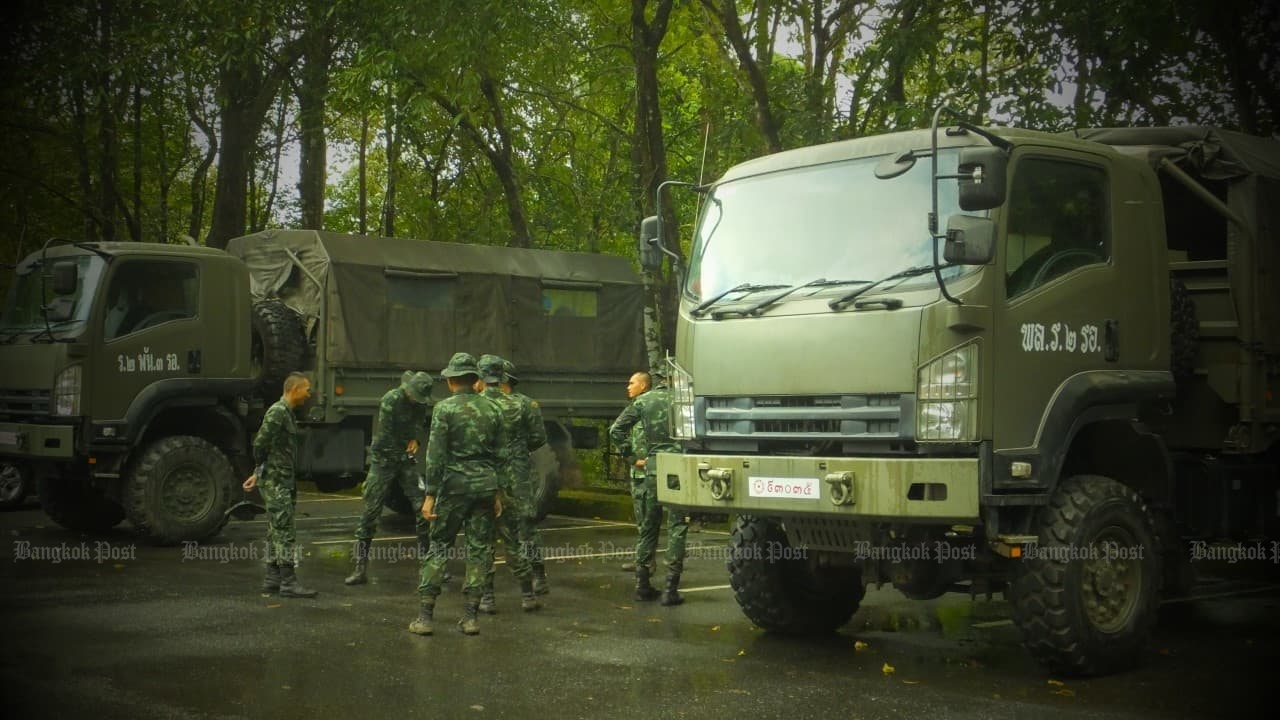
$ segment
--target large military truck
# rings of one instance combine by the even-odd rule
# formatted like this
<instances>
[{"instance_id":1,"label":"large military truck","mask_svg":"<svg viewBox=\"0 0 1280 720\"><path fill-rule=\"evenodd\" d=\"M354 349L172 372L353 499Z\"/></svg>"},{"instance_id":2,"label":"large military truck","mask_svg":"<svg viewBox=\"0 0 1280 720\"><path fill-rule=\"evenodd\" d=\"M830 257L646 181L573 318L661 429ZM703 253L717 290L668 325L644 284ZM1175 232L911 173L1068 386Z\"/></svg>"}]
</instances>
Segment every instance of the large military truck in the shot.
<instances>
[{"instance_id":1,"label":"large military truck","mask_svg":"<svg viewBox=\"0 0 1280 720\"><path fill-rule=\"evenodd\" d=\"M792 150L743 163L704 188L684 285L673 360L673 431L685 452L658 457L659 499L666 504L737 515L728 566L736 600L754 624L777 632L829 632L850 620L869 583L891 583L910 598L929 599L950 591L1005 594L1031 654L1057 672L1087 674L1115 671L1138 661L1162 596L1188 588L1192 539L1202 551L1223 539L1268 560L1280 519L1280 142L1204 127L1083 130L1060 134L939 122L930 128ZM654 267L671 240L653 217L641 225L641 262Z\"/></svg>"},{"instance_id":2,"label":"large military truck","mask_svg":"<svg viewBox=\"0 0 1280 720\"><path fill-rule=\"evenodd\" d=\"M521 390L540 401L550 443L535 455L544 514L563 476L576 472L573 449L595 447L595 427L574 420L612 418L625 404L624 380L641 361L642 286L625 258L281 229L233 239L225 251L201 247L142 243L51 243L21 262L0 328L0 470L36 480L45 512L66 528L85 531L106 529L125 519L162 544L206 538L225 525L228 509L243 497L239 482L251 470L250 443L266 406L278 399L286 373L303 370L313 381L313 397L300 411L299 475L329 492L361 482L379 399L409 368L436 372L456 350L500 353L520 366ZM407 499L397 496L388 503L410 513ZM438 382L436 397L448 395Z\"/></svg>"}]
</instances>

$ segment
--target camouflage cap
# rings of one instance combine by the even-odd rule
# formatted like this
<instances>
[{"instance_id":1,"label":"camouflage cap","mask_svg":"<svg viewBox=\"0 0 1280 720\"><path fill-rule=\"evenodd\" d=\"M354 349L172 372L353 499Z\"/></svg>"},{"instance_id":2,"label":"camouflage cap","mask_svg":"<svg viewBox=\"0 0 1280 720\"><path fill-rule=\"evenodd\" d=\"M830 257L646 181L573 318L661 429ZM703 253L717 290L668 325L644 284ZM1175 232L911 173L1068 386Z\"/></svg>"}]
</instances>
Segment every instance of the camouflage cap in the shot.
<instances>
[{"instance_id":1,"label":"camouflage cap","mask_svg":"<svg viewBox=\"0 0 1280 720\"><path fill-rule=\"evenodd\" d=\"M476 360L471 354L463 352L453 354L447 366L440 373L443 378L454 378L469 375L474 375L479 376L479 371L477 367Z\"/></svg>"},{"instance_id":2,"label":"camouflage cap","mask_svg":"<svg viewBox=\"0 0 1280 720\"><path fill-rule=\"evenodd\" d=\"M415 372L410 371L405 373L402 379L402 387L406 394L416 403L424 403L430 396L433 379L428 373L423 371Z\"/></svg>"},{"instance_id":3,"label":"camouflage cap","mask_svg":"<svg viewBox=\"0 0 1280 720\"><path fill-rule=\"evenodd\" d=\"M499 356L491 354L483 354L478 361L478 367L482 380L487 384L493 385L505 381L504 365L507 362Z\"/></svg>"},{"instance_id":4,"label":"camouflage cap","mask_svg":"<svg viewBox=\"0 0 1280 720\"><path fill-rule=\"evenodd\" d=\"M503 371L506 377L507 382L514 385L519 381L518 377L514 374L516 369L514 364L508 360L504 360L503 365Z\"/></svg>"}]
</instances>

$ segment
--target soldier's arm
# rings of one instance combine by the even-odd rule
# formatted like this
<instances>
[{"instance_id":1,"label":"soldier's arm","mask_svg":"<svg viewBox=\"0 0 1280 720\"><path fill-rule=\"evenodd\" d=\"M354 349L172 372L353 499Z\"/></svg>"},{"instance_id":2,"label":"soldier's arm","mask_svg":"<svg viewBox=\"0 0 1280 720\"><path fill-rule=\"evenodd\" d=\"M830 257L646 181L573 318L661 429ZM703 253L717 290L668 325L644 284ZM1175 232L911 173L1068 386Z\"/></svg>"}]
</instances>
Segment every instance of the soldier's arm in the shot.
<instances>
[{"instance_id":1,"label":"soldier's arm","mask_svg":"<svg viewBox=\"0 0 1280 720\"><path fill-rule=\"evenodd\" d=\"M528 450L531 452L547 443L547 439L544 421L537 402L531 400L526 403L525 423L528 440Z\"/></svg>"},{"instance_id":2,"label":"soldier's arm","mask_svg":"<svg viewBox=\"0 0 1280 720\"><path fill-rule=\"evenodd\" d=\"M425 495L437 496L442 487L444 466L448 456L448 431L447 408L437 407L433 409L426 455L424 475Z\"/></svg>"},{"instance_id":3,"label":"soldier's arm","mask_svg":"<svg viewBox=\"0 0 1280 720\"><path fill-rule=\"evenodd\" d=\"M622 445L627 443L630 430L640 419L640 410L637 406L637 401L632 401L615 420L609 430L610 439L616 445Z\"/></svg>"},{"instance_id":4,"label":"soldier's arm","mask_svg":"<svg viewBox=\"0 0 1280 720\"><path fill-rule=\"evenodd\" d=\"M253 453L256 464L260 465L266 461L270 449L274 446L284 424L284 419L281 408L273 404L268 410L254 439L253 446Z\"/></svg>"}]
</instances>

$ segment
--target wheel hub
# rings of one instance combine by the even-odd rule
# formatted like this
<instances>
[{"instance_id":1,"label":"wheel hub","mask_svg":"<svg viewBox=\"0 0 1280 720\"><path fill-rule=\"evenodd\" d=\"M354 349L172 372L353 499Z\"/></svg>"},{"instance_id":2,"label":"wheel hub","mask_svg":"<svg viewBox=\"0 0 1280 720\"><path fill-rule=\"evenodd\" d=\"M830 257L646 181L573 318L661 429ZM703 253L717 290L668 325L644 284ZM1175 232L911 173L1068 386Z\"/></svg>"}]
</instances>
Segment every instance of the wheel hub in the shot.
<instances>
[{"instance_id":1,"label":"wheel hub","mask_svg":"<svg viewBox=\"0 0 1280 720\"><path fill-rule=\"evenodd\" d=\"M1086 615L1091 623L1099 630L1106 633L1115 633L1121 631L1133 615L1141 592L1142 570L1141 563L1114 551L1118 548L1127 549L1136 547L1131 534L1120 528L1112 527L1100 534L1092 547L1094 552L1083 562L1082 575L1082 593Z\"/></svg>"},{"instance_id":2,"label":"wheel hub","mask_svg":"<svg viewBox=\"0 0 1280 720\"><path fill-rule=\"evenodd\" d=\"M166 514L182 522L197 521L209 512L214 502L215 496L213 485L199 466L185 465L174 469L165 477L161 490L161 504Z\"/></svg>"}]
</instances>

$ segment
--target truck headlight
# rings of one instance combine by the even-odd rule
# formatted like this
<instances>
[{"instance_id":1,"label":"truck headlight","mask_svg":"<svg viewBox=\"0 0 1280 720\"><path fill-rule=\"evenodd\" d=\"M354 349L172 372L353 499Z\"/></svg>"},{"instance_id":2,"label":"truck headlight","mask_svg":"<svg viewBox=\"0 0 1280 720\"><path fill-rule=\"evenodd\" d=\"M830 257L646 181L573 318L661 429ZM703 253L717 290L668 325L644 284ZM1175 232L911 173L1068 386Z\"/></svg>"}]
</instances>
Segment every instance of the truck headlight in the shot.
<instances>
[{"instance_id":1,"label":"truck headlight","mask_svg":"<svg viewBox=\"0 0 1280 720\"><path fill-rule=\"evenodd\" d=\"M670 431L673 439L682 440L694 439L696 435L695 427L694 396L693 380L691 375L677 364L674 359L668 358L667 362L671 385L671 398Z\"/></svg>"},{"instance_id":2,"label":"truck headlight","mask_svg":"<svg viewBox=\"0 0 1280 720\"><path fill-rule=\"evenodd\" d=\"M916 436L918 441L972 441L977 439L977 400L979 345L974 342L938 357L918 370Z\"/></svg>"},{"instance_id":3,"label":"truck headlight","mask_svg":"<svg viewBox=\"0 0 1280 720\"><path fill-rule=\"evenodd\" d=\"M77 364L68 367L59 373L55 380L53 395L53 414L60 416L75 416L80 414L80 402L82 371L82 366Z\"/></svg>"}]
</instances>

